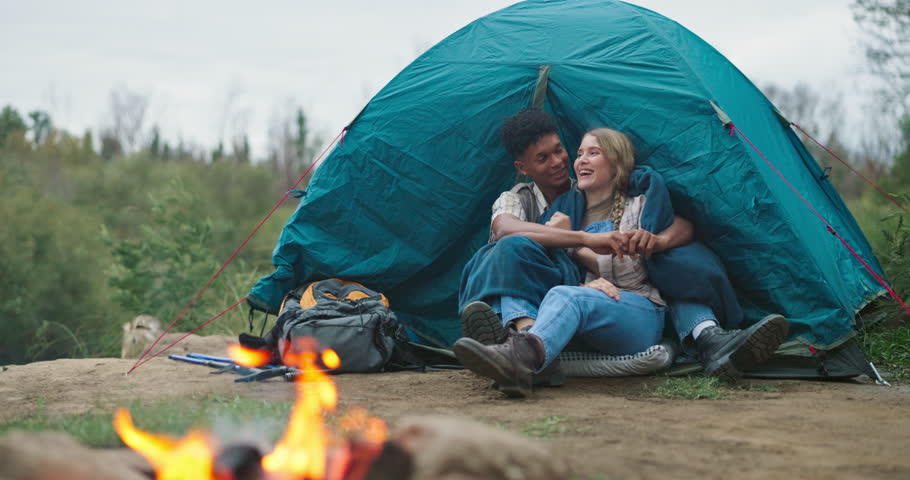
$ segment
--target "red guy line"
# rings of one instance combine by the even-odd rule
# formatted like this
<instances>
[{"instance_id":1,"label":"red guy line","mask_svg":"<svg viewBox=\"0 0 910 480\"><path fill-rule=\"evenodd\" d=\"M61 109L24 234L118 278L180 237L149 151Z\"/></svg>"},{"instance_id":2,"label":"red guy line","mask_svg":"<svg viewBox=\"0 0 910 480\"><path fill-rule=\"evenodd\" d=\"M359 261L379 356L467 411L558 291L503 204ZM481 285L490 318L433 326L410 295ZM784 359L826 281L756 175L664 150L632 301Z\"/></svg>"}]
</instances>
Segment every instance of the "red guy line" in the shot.
<instances>
[{"instance_id":1,"label":"red guy line","mask_svg":"<svg viewBox=\"0 0 910 480\"><path fill-rule=\"evenodd\" d=\"M239 252L258 231L262 226L296 188L315 166L321 161L323 157L341 136L347 128L345 128L336 136L303 174L299 177L295 183L282 197L246 238L227 260L183 309L171 323L137 360L135 364L129 369L128 374L135 370L139 365L143 364L146 356L160 341L207 289L212 283L234 259ZM171 347L173 344L148 358L150 359ZM204 326L227 311L203 323ZM197 331L201 326L193 330L193 332Z\"/></svg>"},{"instance_id":2,"label":"red guy line","mask_svg":"<svg viewBox=\"0 0 910 480\"><path fill-rule=\"evenodd\" d=\"M748 138L744 133L733 124L730 124L731 130L731 134L736 131L749 145L774 171L826 227L827 231L836 237L848 250L872 275L905 310L910 314L910 309L897 294L861 257L833 228L811 205L795 188L777 168L772 163Z\"/></svg>"},{"instance_id":3,"label":"red guy line","mask_svg":"<svg viewBox=\"0 0 910 480\"><path fill-rule=\"evenodd\" d=\"M135 369L151 360L167 350L212 322L243 303L247 297L243 297L225 310L200 325L190 332L186 334L154 354L137 363L133 368Z\"/></svg>"},{"instance_id":4,"label":"red guy line","mask_svg":"<svg viewBox=\"0 0 910 480\"><path fill-rule=\"evenodd\" d=\"M813 137L798 125L792 122L790 124L805 135L821 148L839 161L851 171L862 179L867 183L871 185L883 195L900 208L906 212L910 212L906 207L899 202L890 194L886 192L869 179L859 172L824 145L819 142Z\"/></svg>"}]
</instances>

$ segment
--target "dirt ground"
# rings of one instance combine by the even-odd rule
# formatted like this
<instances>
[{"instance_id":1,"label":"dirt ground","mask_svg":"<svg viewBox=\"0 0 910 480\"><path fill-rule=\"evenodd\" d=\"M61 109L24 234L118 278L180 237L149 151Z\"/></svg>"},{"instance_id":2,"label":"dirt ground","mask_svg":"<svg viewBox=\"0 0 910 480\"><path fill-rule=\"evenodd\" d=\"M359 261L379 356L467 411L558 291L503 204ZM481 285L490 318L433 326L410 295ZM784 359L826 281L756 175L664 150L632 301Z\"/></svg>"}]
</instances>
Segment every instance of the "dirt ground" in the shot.
<instances>
[{"instance_id":1,"label":"dirt ground","mask_svg":"<svg viewBox=\"0 0 910 480\"><path fill-rule=\"evenodd\" d=\"M910 387L880 387L865 379L849 382L761 381L776 391L732 390L726 400L674 400L652 397L648 391L665 380L658 377L603 379L570 379L565 387L538 391L530 400L508 400L488 387L488 382L464 371L428 373L352 374L336 376L341 410L357 404L390 423L410 414L440 414L469 417L518 432L553 415L566 419L540 440L568 459L579 479L729 478L744 479L775 478L824 479L835 478L910 479ZM207 375L206 368L157 358L128 375L124 374L134 361L119 359L82 359L35 363L21 366L0 367L0 423L31 414L41 399L48 414L75 414L108 409L140 398L147 402L196 394L235 394L264 399L291 399L293 385L277 379L251 384L234 383L229 375ZM190 351L223 355L229 337L194 337L174 348L176 354Z\"/></svg>"}]
</instances>

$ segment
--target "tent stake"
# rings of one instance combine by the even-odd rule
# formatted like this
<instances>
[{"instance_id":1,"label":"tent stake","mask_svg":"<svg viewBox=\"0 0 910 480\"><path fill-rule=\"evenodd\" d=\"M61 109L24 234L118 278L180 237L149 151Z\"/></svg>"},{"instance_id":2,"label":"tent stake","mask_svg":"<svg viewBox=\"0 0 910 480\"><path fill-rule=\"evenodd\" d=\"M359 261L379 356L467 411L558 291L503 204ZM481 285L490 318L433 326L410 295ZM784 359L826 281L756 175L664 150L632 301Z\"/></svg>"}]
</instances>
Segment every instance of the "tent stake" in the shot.
<instances>
[{"instance_id":1,"label":"tent stake","mask_svg":"<svg viewBox=\"0 0 910 480\"><path fill-rule=\"evenodd\" d=\"M877 378L875 378L876 384L886 386L891 386L891 384L884 379L871 361L870 360L869 365Z\"/></svg>"}]
</instances>

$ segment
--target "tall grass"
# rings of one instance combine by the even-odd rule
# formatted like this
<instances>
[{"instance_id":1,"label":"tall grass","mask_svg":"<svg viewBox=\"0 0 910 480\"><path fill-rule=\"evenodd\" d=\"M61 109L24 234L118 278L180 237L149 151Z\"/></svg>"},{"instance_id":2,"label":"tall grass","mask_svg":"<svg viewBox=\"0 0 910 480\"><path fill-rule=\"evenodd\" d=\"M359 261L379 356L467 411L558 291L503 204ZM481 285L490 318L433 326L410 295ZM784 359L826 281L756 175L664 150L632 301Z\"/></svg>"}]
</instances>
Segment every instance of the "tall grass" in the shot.
<instances>
[{"instance_id":1,"label":"tall grass","mask_svg":"<svg viewBox=\"0 0 910 480\"><path fill-rule=\"evenodd\" d=\"M906 304L910 295L910 214L899 211L892 204L871 200L868 194L862 201L855 205L851 205L883 268L890 286ZM899 303L889 297L878 300L871 307L869 317L880 319L879 323L865 326L865 330L861 332L860 340L871 361L892 379L902 381L910 379L910 326L907 322L910 316ZM903 205L910 205L910 196L902 195L897 198Z\"/></svg>"}]
</instances>

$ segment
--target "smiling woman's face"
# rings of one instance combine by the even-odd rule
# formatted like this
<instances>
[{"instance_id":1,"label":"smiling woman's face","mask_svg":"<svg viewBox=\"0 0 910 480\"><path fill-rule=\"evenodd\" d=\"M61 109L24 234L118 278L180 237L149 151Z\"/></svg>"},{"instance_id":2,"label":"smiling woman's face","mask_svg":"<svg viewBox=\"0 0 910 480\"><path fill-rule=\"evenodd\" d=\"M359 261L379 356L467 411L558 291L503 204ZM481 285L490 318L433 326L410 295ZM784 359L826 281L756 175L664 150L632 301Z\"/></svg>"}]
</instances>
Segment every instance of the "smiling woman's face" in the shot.
<instances>
[{"instance_id":1,"label":"smiling woman's face","mask_svg":"<svg viewBox=\"0 0 910 480\"><path fill-rule=\"evenodd\" d=\"M574 163L574 168L577 178L577 185L579 189L587 191L594 191L612 188L616 170L614 165L615 159L609 157L600 145L596 137L590 134L584 136L578 150L577 158Z\"/></svg>"}]
</instances>

